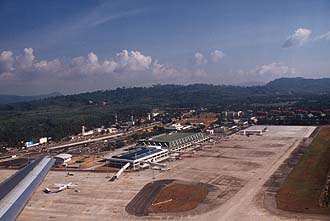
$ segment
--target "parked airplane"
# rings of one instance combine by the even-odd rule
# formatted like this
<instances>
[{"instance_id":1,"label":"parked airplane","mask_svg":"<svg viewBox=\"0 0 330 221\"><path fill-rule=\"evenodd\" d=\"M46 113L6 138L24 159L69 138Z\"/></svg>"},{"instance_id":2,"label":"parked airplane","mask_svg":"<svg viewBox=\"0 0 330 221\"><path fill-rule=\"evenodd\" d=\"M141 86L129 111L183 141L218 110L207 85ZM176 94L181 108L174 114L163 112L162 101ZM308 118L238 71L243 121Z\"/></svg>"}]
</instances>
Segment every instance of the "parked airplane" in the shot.
<instances>
[{"instance_id":1,"label":"parked airplane","mask_svg":"<svg viewBox=\"0 0 330 221\"><path fill-rule=\"evenodd\" d=\"M70 189L71 187L75 187L78 185L71 183L73 182L68 182L70 183L62 184L54 184L58 189L55 191L51 191L50 189L46 187L43 191L44 192L48 194L49 193L56 193L64 190L65 189Z\"/></svg>"},{"instance_id":2,"label":"parked airplane","mask_svg":"<svg viewBox=\"0 0 330 221\"><path fill-rule=\"evenodd\" d=\"M152 170L158 170L162 172L167 171L171 170L169 169L171 168L167 168L156 166L151 167Z\"/></svg>"}]
</instances>

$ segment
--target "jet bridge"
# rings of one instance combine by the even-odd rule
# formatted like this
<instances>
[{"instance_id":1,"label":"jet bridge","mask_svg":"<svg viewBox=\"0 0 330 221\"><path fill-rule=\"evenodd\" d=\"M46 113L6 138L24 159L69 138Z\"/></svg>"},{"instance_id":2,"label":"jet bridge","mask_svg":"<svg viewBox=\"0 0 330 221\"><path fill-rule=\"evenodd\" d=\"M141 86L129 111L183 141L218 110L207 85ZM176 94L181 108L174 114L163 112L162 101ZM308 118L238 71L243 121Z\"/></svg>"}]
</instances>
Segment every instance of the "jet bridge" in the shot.
<instances>
[{"instance_id":1,"label":"jet bridge","mask_svg":"<svg viewBox=\"0 0 330 221\"><path fill-rule=\"evenodd\" d=\"M130 166L130 163L126 163L114 176L109 180L112 181L113 181L119 178L122 173Z\"/></svg>"}]
</instances>

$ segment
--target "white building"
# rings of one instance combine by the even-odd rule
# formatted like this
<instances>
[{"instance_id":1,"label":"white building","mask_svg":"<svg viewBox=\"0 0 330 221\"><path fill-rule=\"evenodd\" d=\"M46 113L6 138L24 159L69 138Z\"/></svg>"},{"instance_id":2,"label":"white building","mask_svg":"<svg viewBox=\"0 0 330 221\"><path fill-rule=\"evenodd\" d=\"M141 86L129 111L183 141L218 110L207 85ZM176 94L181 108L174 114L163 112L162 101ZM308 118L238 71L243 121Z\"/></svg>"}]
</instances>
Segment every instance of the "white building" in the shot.
<instances>
[{"instance_id":1,"label":"white building","mask_svg":"<svg viewBox=\"0 0 330 221\"><path fill-rule=\"evenodd\" d=\"M151 145L156 146L160 146L165 149L168 149L173 152L174 151L184 151L194 147L194 143L195 144L207 141L209 138L209 136L207 136L203 133L199 132L200 133L189 133L177 132L173 132L168 134L164 134L147 139L141 140L137 143L142 146L147 146Z\"/></svg>"},{"instance_id":2,"label":"white building","mask_svg":"<svg viewBox=\"0 0 330 221\"><path fill-rule=\"evenodd\" d=\"M54 158L56 161L55 160L55 165L62 165L70 161L71 161L72 157L72 156L73 155L69 154L61 153L63 154L59 154L54 157Z\"/></svg>"},{"instance_id":3,"label":"white building","mask_svg":"<svg viewBox=\"0 0 330 221\"><path fill-rule=\"evenodd\" d=\"M42 137L44 138L40 138L39 141L40 144L43 144L48 142L48 138L46 137Z\"/></svg>"},{"instance_id":4,"label":"white building","mask_svg":"<svg viewBox=\"0 0 330 221\"><path fill-rule=\"evenodd\" d=\"M114 127L110 127L112 128L108 128L108 132L111 133L117 133L118 131L118 129Z\"/></svg>"},{"instance_id":5,"label":"white building","mask_svg":"<svg viewBox=\"0 0 330 221\"><path fill-rule=\"evenodd\" d=\"M163 149L162 150L160 146L149 146L141 147L143 146L139 146L134 149L134 150L126 152L113 156L110 158L108 160L111 167L121 168L122 167L128 163L130 163L130 168L134 170L141 169L150 166L150 164L160 162L169 158L169 152L167 149Z\"/></svg>"},{"instance_id":6,"label":"white building","mask_svg":"<svg viewBox=\"0 0 330 221\"><path fill-rule=\"evenodd\" d=\"M214 134L214 129L208 129L207 128L206 133L210 135Z\"/></svg>"},{"instance_id":7,"label":"white building","mask_svg":"<svg viewBox=\"0 0 330 221\"><path fill-rule=\"evenodd\" d=\"M95 134L94 133L94 131L93 130L87 131L86 132L86 127L84 126L82 126L82 136L87 136Z\"/></svg>"},{"instance_id":8,"label":"white building","mask_svg":"<svg viewBox=\"0 0 330 221\"><path fill-rule=\"evenodd\" d=\"M190 125L182 125L179 123L175 124L173 124L168 127L165 127L165 129L170 130L174 130L181 131L190 129L193 127Z\"/></svg>"},{"instance_id":9,"label":"white building","mask_svg":"<svg viewBox=\"0 0 330 221\"><path fill-rule=\"evenodd\" d=\"M247 129L245 130L241 130L239 133L242 135L247 135L245 136L254 135L259 135L259 136L263 135L263 130L251 130Z\"/></svg>"}]
</instances>

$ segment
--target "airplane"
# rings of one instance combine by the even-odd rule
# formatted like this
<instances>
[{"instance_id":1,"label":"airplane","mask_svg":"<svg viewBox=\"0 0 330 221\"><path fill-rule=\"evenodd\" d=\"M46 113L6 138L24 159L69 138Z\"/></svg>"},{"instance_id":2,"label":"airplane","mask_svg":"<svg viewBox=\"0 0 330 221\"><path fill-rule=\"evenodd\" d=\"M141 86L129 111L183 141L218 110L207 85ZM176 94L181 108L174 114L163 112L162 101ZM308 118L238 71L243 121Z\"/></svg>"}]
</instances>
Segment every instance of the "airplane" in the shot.
<instances>
[{"instance_id":1,"label":"airplane","mask_svg":"<svg viewBox=\"0 0 330 221\"><path fill-rule=\"evenodd\" d=\"M161 170L161 167L157 166L156 166L149 167L153 170Z\"/></svg>"},{"instance_id":2,"label":"airplane","mask_svg":"<svg viewBox=\"0 0 330 221\"><path fill-rule=\"evenodd\" d=\"M68 182L70 183L62 184L54 184L58 189L56 191L52 191L48 188L47 187L42 191L48 194L51 193L57 193L63 191L65 189L70 189L71 187L75 187L78 185L71 183L73 182Z\"/></svg>"},{"instance_id":3,"label":"airplane","mask_svg":"<svg viewBox=\"0 0 330 221\"><path fill-rule=\"evenodd\" d=\"M171 170L171 168L161 168L160 172L161 171L162 172Z\"/></svg>"},{"instance_id":4,"label":"airplane","mask_svg":"<svg viewBox=\"0 0 330 221\"><path fill-rule=\"evenodd\" d=\"M170 168L163 168L158 166L154 166L150 168L153 170L160 170L158 171L163 172L171 170Z\"/></svg>"}]
</instances>

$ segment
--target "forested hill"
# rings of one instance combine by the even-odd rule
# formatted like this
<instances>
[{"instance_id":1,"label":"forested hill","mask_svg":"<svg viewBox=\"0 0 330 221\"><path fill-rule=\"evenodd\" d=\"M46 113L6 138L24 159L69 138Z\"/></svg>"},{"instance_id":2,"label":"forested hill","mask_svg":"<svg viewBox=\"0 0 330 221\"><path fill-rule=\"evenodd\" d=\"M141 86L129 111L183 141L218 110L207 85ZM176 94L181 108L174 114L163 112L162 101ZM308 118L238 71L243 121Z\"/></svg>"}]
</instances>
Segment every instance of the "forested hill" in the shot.
<instances>
[{"instance_id":1,"label":"forested hill","mask_svg":"<svg viewBox=\"0 0 330 221\"><path fill-rule=\"evenodd\" d=\"M196 84L184 86L180 85L157 85L150 87L119 88L112 90L98 91L73 95L61 96L54 97L41 100L9 105L9 109L32 109L40 107L55 106L59 106L74 107L82 105L99 104L106 102L108 105L121 106L133 106L137 105L158 106L185 106L196 105L200 106L213 104L218 105L245 102L270 102L274 99L283 96L286 98L292 96L319 95L330 94L330 78L318 79L290 78L281 78L270 82L263 86L258 86L246 87L218 85Z\"/></svg>"},{"instance_id":2,"label":"forested hill","mask_svg":"<svg viewBox=\"0 0 330 221\"><path fill-rule=\"evenodd\" d=\"M268 89L267 90L275 92L281 94L286 94L288 95L293 94L301 95L312 94L316 95L323 94L330 94L330 78L315 79L293 78L281 78L270 82L266 85L264 86Z\"/></svg>"},{"instance_id":3,"label":"forested hill","mask_svg":"<svg viewBox=\"0 0 330 221\"><path fill-rule=\"evenodd\" d=\"M227 86L218 86L202 84L196 84L185 86L177 85L157 85L149 87L118 88L114 90L98 91L73 95L62 96L40 100L22 103L3 105L0 109L15 110L29 110L42 108L46 108L51 106L64 107L78 107L86 105L100 105L105 103L108 105L115 107L131 107L136 106L161 107L168 106L183 107L192 106L218 105L235 103L240 102L261 102L265 99L270 99L274 93L272 91L268 91L265 87L249 87Z\"/></svg>"},{"instance_id":4,"label":"forested hill","mask_svg":"<svg viewBox=\"0 0 330 221\"><path fill-rule=\"evenodd\" d=\"M320 79L316 80L297 78L283 78L271 82L263 86L243 87L233 86L197 84L184 86L180 85L157 85L150 87L120 88L114 90L98 91L73 95L60 96L26 102L0 105L0 146L8 144L15 145L22 140L29 140L36 137L50 136L57 140L68 135L77 134L81 129L81 124L90 127L108 126L114 123L114 115L117 114L120 120L128 120L130 115L138 116L144 116L154 108L165 108L173 110L180 108L191 108L206 107L215 112L230 109L245 110L259 108L273 108L277 105L294 104L295 108L330 109L330 79Z\"/></svg>"},{"instance_id":5,"label":"forested hill","mask_svg":"<svg viewBox=\"0 0 330 221\"><path fill-rule=\"evenodd\" d=\"M61 96L62 94L58 92L53 92L55 93L52 93L44 95L26 96L10 95L0 95L0 104L5 104L21 102L25 102L34 100L38 100L51 97Z\"/></svg>"}]
</instances>

